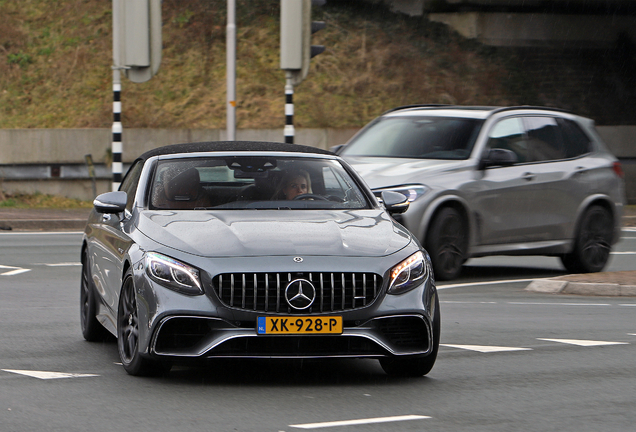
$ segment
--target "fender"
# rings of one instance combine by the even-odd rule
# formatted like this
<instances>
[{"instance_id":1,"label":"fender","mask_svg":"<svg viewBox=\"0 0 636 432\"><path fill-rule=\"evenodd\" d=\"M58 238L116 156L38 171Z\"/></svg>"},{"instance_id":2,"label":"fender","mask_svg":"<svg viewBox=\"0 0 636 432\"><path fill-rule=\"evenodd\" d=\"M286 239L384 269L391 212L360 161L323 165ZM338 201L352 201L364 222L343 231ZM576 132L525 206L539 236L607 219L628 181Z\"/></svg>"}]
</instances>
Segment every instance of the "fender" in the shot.
<instances>
[{"instance_id":1,"label":"fender","mask_svg":"<svg viewBox=\"0 0 636 432\"><path fill-rule=\"evenodd\" d=\"M454 194L447 194L438 197L429 204L422 218L418 229L417 236L421 243L424 247L426 243L426 234L436 212L442 207L449 204L459 205L463 210L467 216L469 241L468 244L467 257L470 256L471 250L476 241L475 222L473 214L469 210L468 202L463 198Z\"/></svg>"}]
</instances>

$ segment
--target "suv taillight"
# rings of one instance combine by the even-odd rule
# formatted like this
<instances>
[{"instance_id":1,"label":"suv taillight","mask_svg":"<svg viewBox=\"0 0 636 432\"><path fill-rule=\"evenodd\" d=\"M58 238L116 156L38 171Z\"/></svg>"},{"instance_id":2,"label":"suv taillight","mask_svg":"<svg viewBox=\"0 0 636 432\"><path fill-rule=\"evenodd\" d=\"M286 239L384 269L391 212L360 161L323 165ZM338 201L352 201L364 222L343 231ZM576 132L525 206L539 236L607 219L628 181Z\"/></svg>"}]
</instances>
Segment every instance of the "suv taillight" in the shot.
<instances>
[{"instance_id":1,"label":"suv taillight","mask_svg":"<svg viewBox=\"0 0 636 432\"><path fill-rule=\"evenodd\" d=\"M613 162L612 168L616 175L620 177L620 178L624 178L624 173L620 162L616 161L617 162Z\"/></svg>"}]
</instances>

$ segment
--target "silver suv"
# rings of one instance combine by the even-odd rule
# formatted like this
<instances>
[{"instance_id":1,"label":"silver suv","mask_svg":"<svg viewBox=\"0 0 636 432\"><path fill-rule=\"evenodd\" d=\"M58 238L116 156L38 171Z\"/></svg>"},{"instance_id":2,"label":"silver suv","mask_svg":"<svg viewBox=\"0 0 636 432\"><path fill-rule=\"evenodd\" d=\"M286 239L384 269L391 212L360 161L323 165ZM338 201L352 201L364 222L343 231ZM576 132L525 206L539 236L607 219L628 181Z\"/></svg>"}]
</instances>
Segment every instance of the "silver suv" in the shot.
<instances>
[{"instance_id":1,"label":"silver suv","mask_svg":"<svg viewBox=\"0 0 636 432\"><path fill-rule=\"evenodd\" d=\"M405 194L412 204L398 220L419 239L431 255L436 278L449 281L459 275L463 264L468 258L492 255L540 255L559 256L569 272L600 272L607 263L612 245L620 238L620 223L625 194L622 168L619 162L608 150L595 130L593 121L561 110L536 107L508 107L504 108L417 105L397 108L385 113L366 126L345 145L335 150L355 168L379 197L382 191L391 190Z\"/></svg>"}]
</instances>

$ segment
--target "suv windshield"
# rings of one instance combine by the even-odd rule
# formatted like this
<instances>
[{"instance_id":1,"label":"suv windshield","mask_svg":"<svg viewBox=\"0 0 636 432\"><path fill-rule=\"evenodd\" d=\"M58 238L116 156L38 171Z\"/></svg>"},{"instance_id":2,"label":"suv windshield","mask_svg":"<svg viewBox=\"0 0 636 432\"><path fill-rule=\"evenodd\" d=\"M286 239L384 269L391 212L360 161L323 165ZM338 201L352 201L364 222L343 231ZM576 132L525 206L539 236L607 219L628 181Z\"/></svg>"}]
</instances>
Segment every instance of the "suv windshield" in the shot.
<instances>
[{"instance_id":1,"label":"suv windshield","mask_svg":"<svg viewBox=\"0 0 636 432\"><path fill-rule=\"evenodd\" d=\"M157 163L150 191L149 208L159 210L238 209L362 209L371 207L364 194L355 181L338 161L326 159L260 156L230 156L232 157L174 159L162 160Z\"/></svg>"},{"instance_id":2,"label":"suv windshield","mask_svg":"<svg viewBox=\"0 0 636 432\"><path fill-rule=\"evenodd\" d=\"M349 144L342 150L341 154L349 156L367 156L428 159L467 159L470 155L483 121L478 119L439 117L413 116L393 116L380 118L361 133Z\"/></svg>"}]
</instances>

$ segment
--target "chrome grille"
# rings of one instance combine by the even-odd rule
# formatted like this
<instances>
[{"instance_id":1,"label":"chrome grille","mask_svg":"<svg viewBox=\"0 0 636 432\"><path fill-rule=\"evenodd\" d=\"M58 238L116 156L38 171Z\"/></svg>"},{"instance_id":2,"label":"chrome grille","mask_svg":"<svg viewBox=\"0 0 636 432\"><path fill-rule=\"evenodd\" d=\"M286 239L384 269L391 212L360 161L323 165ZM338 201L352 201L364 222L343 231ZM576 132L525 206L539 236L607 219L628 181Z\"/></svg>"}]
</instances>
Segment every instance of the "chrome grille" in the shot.
<instances>
[{"instance_id":1,"label":"chrome grille","mask_svg":"<svg viewBox=\"0 0 636 432\"><path fill-rule=\"evenodd\" d=\"M217 275L213 280L214 290L223 304L233 308L261 312L308 313L346 311L364 307L372 303L378 295L382 284L382 277L373 273L331 272L289 273L229 273ZM316 293L316 297L311 307L301 311L291 308L285 300L285 289L290 282L297 279L304 279L310 281L314 286Z\"/></svg>"}]
</instances>

